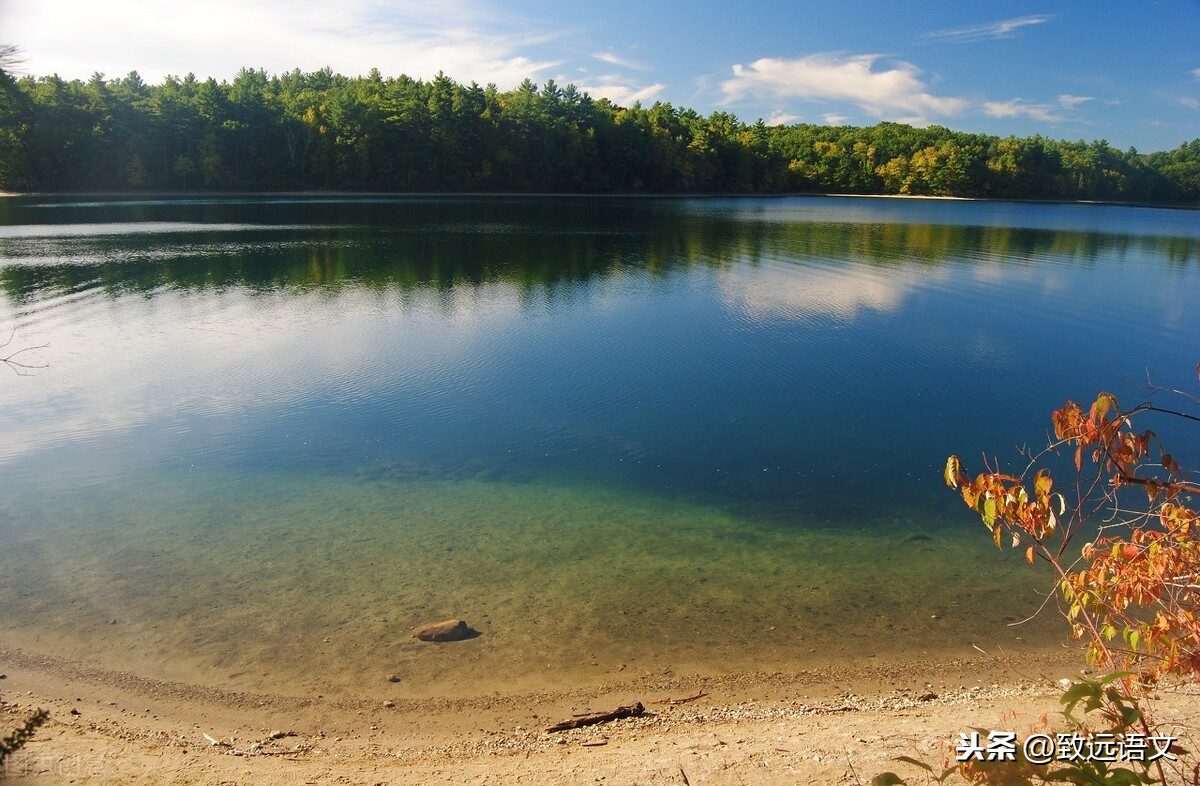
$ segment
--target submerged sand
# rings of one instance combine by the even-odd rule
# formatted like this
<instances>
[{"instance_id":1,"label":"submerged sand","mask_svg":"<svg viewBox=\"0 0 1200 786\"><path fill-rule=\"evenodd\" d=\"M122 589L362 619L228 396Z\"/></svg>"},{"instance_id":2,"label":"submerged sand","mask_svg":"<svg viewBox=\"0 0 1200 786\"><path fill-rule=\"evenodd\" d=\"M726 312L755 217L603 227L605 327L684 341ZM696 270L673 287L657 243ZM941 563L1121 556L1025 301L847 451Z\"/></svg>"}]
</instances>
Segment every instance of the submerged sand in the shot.
<instances>
[{"instance_id":1,"label":"submerged sand","mask_svg":"<svg viewBox=\"0 0 1200 786\"><path fill-rule=\"evenodd\" d=\"M35 706L49 708L52 719L3 771L10 783L183 784L677 783L684 784L866 783L879 771L905 768L892 758L904 754L940 764L958 734L976 725L1025 733L1054 715L1060 690L1054 681L1080 673L1078 652L1064 649L1013 663L973 650L951 660L862 662L801 672L709 675L647 674L573 690L510 692L462 698L394 698L391 684L381 677L374 700L248 693L150 679L20 650L0 650L5 727ZM581 713L637 702L646 704L646 715L568 732L549 733L545 727ZM1180 715L1197 703L1192 696L1166 696L1163 706ZM701 698L674 704L661 702L700 694Z\"/></svg>"}]
</instances>

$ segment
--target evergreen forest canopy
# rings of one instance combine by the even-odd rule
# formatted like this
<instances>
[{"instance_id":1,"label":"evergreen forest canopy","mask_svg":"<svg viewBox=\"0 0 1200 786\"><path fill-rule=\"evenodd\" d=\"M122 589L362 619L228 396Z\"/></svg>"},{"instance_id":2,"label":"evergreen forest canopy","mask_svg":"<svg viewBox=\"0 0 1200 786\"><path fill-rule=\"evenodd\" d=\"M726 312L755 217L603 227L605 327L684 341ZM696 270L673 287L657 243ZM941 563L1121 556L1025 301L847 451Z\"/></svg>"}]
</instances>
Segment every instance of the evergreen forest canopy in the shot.
<instances>
[{"instance_id":1,"label":"evergreen forest canopy","mask_svg":"<svg viewBox=\"0 0 1200 786\"><path fill-rule=\"evenodd\" d=\"M159 85L147 85L136 72L112 81L97 72L87 83L53 76L16 78L0 65L0 189L21 191L308 190L630 193L787 193L906 194L1004 198L1200 203L1200 138L1167 152L1119 151L1107 143L993 136L883 122L871 127L745 124L725 111L706 116L665 103L625 108L549 80L540 87L529 79L513 90L459 84L441 73L429 82L404 76L385 78L377 71L353 79L325 70L270 75L263 70L243 69L232 82L169 77Z\"/></svg>"}]
</instances>

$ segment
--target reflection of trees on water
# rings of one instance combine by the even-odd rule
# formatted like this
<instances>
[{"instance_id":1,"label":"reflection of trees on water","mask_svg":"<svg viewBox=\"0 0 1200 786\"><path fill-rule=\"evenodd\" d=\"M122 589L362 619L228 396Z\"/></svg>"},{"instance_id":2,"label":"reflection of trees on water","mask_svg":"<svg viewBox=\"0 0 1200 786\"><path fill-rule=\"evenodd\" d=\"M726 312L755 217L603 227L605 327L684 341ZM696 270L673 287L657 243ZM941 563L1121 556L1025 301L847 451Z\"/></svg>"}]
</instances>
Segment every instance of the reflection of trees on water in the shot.
<instances>
[{"instance_id":1,"label":"reflection of trees on water","mask_svg":"<svg viewBox=\"0 0 1200 786\"><path fill-rule=\"evenodd\" d=\"M259 291L359 288L382 291L447 290L499 282L552 297L559 287L628 273L660 275L695 266L722 268L741 262L815 260L853 265L941 264L972 260L1036 262L1041 259L1090 263L1102 257L1142 254L1160 257L1176 267L1200 260L1200 240L1188 237L918 223L844 223L746 218L744 212L698 211L672 200L536 199L491 200L449 199L381 202L188 205L185 220L192 222L240 222L245 229L86 236L49 236L0 238L0 284L13 304L97 287L114 297L127 293L235 288ZM112 218L127 222L179 221L179 205L149 204L108 206ZM60 209L60 219L96 222L96 214Z\"/></svg>"}]
</instances>

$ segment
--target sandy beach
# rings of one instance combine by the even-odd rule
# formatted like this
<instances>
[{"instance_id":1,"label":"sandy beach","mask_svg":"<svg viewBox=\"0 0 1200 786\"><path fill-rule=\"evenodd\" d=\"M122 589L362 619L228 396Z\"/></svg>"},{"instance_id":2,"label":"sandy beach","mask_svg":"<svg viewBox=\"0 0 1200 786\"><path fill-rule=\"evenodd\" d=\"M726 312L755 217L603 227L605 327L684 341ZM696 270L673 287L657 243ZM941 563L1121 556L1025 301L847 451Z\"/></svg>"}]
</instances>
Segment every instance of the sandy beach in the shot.
<instances>
[{"instance_id":1,"label":"sandy beach","mask_svg":"<svg viewBox=\"0 0 1200 786\"><path fill-rule=\"evenodd\" d=\"M975 726L1026 732L1055 722L1059 679L1080 673L1078 654L1068 650L1022 661L1024 676L980 651L942 662L870 662L812 672L710 675L649 674L580 691L502 693L463 699L389 699L388 682L381 678L376 701L229 692L175 682L163 682L18 650L0 650L5 725L37 706L50 710L51 720L3 769L12 784L244 784L625 783L720 784L866 783L880 771L905 768L891 759L902 754L940 763L959 732ZM639 702L645 704L645 715L567 732L547 732L546 727L580 714ZM1161 703L1178 714L1194 703L1194 697L1169 696Z\"/></svg>"}]
</instances>

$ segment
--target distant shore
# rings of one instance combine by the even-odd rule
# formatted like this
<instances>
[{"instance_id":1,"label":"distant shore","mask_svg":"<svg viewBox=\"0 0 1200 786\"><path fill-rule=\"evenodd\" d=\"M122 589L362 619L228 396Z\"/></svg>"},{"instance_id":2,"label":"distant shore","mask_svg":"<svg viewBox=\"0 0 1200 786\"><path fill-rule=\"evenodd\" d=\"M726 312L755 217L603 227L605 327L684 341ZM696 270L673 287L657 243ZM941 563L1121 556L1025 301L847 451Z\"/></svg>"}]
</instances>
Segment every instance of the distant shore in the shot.
<instances>
[{"instance_id":1,"label":"distant shore","mask_svg":"<svg viewBox=\"0 0 1200 786\"><path fill-rule=\"evenodd\" d=\"M821 197L976 202L1002 202L1032 204L1099 205L1197 210L1200 204L1182 203L994 198L907 194L865 194L806 192L782 193L635 193L480 191L443 192L439 191L406 192L398 191L336 191L298 190L293 191L180 191L116 192L22 192L0 191L0 197L34 197L112 199L216 199L286 197L360 198L497 197L551 197L681 199L756 199Z\"/></svg>"}]
</instances>

